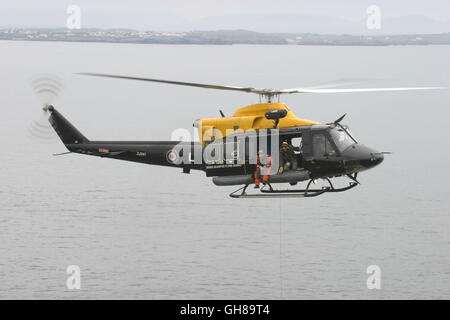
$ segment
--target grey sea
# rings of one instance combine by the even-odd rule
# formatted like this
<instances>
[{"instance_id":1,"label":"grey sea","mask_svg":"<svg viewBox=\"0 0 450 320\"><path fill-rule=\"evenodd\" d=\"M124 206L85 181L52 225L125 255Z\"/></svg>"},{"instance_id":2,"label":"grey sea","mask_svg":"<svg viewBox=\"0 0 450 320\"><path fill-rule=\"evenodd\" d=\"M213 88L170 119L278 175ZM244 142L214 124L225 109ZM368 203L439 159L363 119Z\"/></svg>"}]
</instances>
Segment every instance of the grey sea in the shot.
<instances>
[{"instance_id":1,"label":"grey sea","mask_svg":"<svg viewBox=\"0 0 450 320\"><path fill-rule=\"evenodd\" d=\"M51 154L67 151L50 129L35 126L42 116L41 103L30 84L33 77L47 72L64 80L64 90L53 104L91 140L169 140L175 129L184 128L193 134L192 125L194 119L219 116L219 109L229 116L240 107L258 102L258 97L251 94L78 76L76 72L99 72L208 83L269 88L292 88L336 81L358 81L353 87L420 86L450 86L450 46L410 46L366 47L233 45L229 46L189 46L1 41L0 46L0 147L0 299L95 299L404 299L450 299L449 115L450 90L315 95L311 94L286 95L282 99L298 117L329 123L347 112L345 120L359 141L378 150L392 152L381 165L360 175L361 186L344 193L328 194L312 199L232 199L227 196L234 187L216 187L201 171L183 175L179 170L71 154L57 157ZM82 288L73 290L67 287L67 266L80 266ZM368 266L379 266L381 289L368 289Z\"/></svg>"}]
</instances>

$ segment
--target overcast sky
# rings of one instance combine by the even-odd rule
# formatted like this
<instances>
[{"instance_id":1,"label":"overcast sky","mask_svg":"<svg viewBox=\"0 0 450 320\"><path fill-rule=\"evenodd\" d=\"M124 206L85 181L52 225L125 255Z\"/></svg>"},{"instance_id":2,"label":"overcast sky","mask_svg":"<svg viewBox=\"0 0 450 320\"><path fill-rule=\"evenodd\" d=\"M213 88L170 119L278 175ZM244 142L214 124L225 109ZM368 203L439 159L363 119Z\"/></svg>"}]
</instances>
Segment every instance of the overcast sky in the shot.
<instances>
[{"instance_id":1,"label":"overcast sky","mask_svg":"<svg viewBox=\"0 0 450 320\"><path fill-rule=\"evenodd\" d=\"M366 10L369 5L376 5L380 7L382 16L386 23L385 33L399 32L404 33L415 33L421 30L425 33L436 32L449 32L450 14L450 0L397 0L369 0L318 0L314 1L292 0L229 0L225 1L213 0L166 0L162 1L140 0L39 0L0 0L0 26L7 27L65 27L67 16L66 9L68 5L73 4L80 6L82 13L82 27L121 28L167 31L185 31L199 29L209 30L216 29L247 29L266 32L347 32L360 33L359 25L364 26L363 22L367 17Z\"/></svg>"}]
</instances>

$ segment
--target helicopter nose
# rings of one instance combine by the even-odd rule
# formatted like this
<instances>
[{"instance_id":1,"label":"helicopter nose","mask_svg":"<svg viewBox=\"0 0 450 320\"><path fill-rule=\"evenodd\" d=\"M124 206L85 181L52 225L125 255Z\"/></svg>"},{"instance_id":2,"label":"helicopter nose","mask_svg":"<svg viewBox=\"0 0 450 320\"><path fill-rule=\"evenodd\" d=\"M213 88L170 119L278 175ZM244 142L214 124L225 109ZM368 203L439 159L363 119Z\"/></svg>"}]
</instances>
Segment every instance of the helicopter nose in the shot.
<instances>
[{"instance_id":1,"label":"helicopter nose","mask_svg":"<svg viewBox=\"0 0 450 320\"><path fill-rule=\"evenodd\" d=\"M380 152L375 152L371 154L372 167L373 167L380 164L384 159L384 154Z\"/></svg>"},{"instance_id":2,"label":"helicopter nose","mask_svg":"<svg viewBox=\"0 0 450 320\"><path fill-rule=\"evenodd\" d=\"M363 154L361 154L361 157L359 161L362 166L364 167L363 170L365 169L366 170L374 167L380 164L384 159L384 155L380 152L377 151L373 149L367 148Z\"/></svg>"},{"instance_id":3,"label":"helicopter nose","mask_svg":"<svg viewBox=\"0 0 450 320\"><path fill-rule=\"evenodd\" d=\"M356 144L344 151L344 156L349 160L345 161L346 164L346 169L358 171L366 170L374 167L380 164L384 159L384 155L380 152L373 149L360 144Z\"/></svg>"}]
</instances>

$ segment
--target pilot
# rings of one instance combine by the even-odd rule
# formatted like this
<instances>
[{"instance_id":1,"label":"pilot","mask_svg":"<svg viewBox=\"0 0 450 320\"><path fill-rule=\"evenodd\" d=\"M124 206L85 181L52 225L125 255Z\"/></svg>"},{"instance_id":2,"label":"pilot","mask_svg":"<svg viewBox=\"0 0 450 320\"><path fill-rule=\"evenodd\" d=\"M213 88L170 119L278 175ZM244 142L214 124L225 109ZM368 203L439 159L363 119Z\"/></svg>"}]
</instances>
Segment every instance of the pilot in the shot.
<instances>
[{"instance_id":1,"label":"pilot","mask_svg":"<svg viewBox=\"0 0 450 320\"><path fill-rule=\"evenodd\" d=\"M287 141L283 141L280 150L281 159L281 163L279 171L280 174L284 172L285 171L292 169L296 169L297 165L296 164L294 150L293 146L288 143Z\"/></svg>"},{"instance_id":2,"label":"pilot","mask_svg":"<svg viewBox=\"0 0 450 320\"><path fill-rule=\"evenodd\" d=\"M256 162L256 170L254 174L255 182L255 189L258 189L260 185L261 179L261 168L264 168L264 173L262 177L262 180L264 184L268 183L271 167L272 163L272 159L270 155L268 154L266 155L263 150L259 150L257 155Z\"/></svg>"}]
</instances>

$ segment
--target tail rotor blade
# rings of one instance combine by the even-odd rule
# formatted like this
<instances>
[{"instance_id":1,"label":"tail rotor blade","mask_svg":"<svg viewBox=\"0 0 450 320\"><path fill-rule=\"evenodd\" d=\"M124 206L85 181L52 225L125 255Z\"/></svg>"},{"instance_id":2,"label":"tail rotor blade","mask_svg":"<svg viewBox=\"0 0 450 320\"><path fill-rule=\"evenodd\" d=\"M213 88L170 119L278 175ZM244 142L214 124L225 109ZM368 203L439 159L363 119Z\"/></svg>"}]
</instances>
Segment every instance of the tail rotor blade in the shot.
<instances>
[{"instance_id":1,"label":"tail rotor blade","mask_svg":"<svg viewBox=\"0 0 450 320\"><path fill-rule=\"evenodd\" d=\"M39 117L36 113L28 127L28 133L34 140L38 140L40 142L50 142L58 139L48 120L49 113L48 112L51 105L61 94L64 88L64 81L58 76L51 74L39 74L33 77L30 84L35 94L41 103L41 110Z\"/></svg>"},{"instance_id":2,"label":"tail rotor blade","mask_svg":"<svg viewBox=\"0 0 450 320\"><path fill-rule=\"evenodd\" d=\"M34 77L31 81L31 85L36 95L40 100L43 106L49 105L55 101L59 97L62 92L64 88L64 84L63 80L59 77L55 75L51 74L39 74Z\"/></svg>"}]
</instances>

